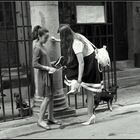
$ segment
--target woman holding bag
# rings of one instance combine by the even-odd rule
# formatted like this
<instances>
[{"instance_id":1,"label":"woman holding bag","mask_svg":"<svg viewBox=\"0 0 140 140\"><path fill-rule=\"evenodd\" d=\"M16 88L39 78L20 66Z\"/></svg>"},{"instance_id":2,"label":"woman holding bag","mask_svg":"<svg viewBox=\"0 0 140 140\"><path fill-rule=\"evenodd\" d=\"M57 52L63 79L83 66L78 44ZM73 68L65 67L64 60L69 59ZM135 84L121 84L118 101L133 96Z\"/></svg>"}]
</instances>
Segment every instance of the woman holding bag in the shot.
<instances>
[{"instance_id":1,"label":"woman holding bag","mask_svg":"<svg viewBox=\"0 0 140 140\"><path fill-rule=\"evenodd\" d=\"M99 71L98 66L97 60L95 58L95 51L91 44L90 44L88 39L87 39L82 35L78 33L76 33L71 29L69 25L65 24L65 25L60 26L58 30L58 33L60 33L62 50L65 50L66 65L67 67L66 76L69 81L72 80L76 80L75 86L78 90L81 85L82 85L87 95L88 116L88 117L87 121L82 124L84 125L88 125L94 122L95 122L95 115L93 114L94 100L94 96L97 92L101 92L102 88L103 88L102 73Z\"/></svg>"}]
</instances>

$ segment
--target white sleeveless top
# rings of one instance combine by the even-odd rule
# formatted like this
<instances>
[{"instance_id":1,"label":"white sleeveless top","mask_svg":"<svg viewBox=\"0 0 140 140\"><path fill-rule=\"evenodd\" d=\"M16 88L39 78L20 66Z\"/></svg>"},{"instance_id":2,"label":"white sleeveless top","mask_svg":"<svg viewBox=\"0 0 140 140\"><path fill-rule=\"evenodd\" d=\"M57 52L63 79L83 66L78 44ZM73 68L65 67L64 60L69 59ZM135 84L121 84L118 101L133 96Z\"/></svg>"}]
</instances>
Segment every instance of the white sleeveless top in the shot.
<instances>
[{"instance_id":1,"label":"white sleeveless top","mask_svg":"<svg viewBox=\"0 0 140 140\"><path fill-rule=\"evenodd\" d=\"M86 41L87 45L84 45L80 40L76 39L74 39L73 46L72 47L74 51L75 54L82 53L83 53L84 58L85 57L88 56L94 52L94 49L88 41Z\"/></svg>"}]
</instances>

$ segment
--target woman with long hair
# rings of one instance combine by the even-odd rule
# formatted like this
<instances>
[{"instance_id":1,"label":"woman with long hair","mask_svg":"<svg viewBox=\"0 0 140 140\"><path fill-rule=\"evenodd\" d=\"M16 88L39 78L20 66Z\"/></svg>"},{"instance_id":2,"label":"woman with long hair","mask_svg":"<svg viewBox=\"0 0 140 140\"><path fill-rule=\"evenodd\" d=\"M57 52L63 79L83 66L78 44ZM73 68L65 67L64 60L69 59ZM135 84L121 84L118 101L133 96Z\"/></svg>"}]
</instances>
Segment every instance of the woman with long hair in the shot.
<instances>
[{"instance_id":1,"label":"woman with long hair","mask_svg":"<svg viewBox=\"0 0 140 140\"><path fill-rule=\"evenodd\" d=\"M46 112L46 111L48 107L48 123L51 124L60 124L60 122L54 119L53 112L53 93L51 93L51 83L49 75L49 71L51 73L53 73L57 70L51 66L51 64L49 56L47 52L44 44L48 41L49 37L49 32L47 29L37 25L37 26L34 27L33 34L34 35L33 38L35 40L34 44L33 53L33 67L37 69L38 69L37 76L37 83L36 83L38 88L37 91L40 97L44 98L43 99L42 103L41 103L39 116L38 123L39 126L45 129L50 129L49 125L44 121L44 116ZM34 32L35 30L35 34Z\"/></svg>"},{"instance_id":2,"label":"woman with long hair","mask_svg":"<svg viewBox=\"0 0 140 140\"><path fill-rule=\"evenodd\" d=\"M101 92L102 88L103 88L102 73L99 71L98 66L97 60L95 58L95 51L90 42L87 38L82 35L78 33L76 33L71 29L69 25L66 24L62 25L61 25L58 30L58 33L60 33L61 41L62 52L64 56L65 56L67 69L65 74L68 80L77 80L75 88L76 87L78 90L81 84L87 95L88 117L89 116L88 120L82 124L87 125L88 125L94 122L95 122L95 114L93 114L94 100L94 96L97 92Z\"/></svg>"}]
</instances>

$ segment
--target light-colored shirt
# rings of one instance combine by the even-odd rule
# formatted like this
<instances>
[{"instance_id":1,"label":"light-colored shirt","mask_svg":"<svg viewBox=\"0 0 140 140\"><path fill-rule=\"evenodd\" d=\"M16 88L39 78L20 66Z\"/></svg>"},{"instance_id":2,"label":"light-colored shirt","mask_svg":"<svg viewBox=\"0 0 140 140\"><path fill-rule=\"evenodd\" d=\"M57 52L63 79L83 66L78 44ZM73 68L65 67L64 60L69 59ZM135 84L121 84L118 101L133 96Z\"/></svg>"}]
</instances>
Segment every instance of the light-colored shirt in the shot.
<instances>
[{"instance_id":1,"label":"light-colored shirt","mask_svg":"<svg viewBox=\"0 0 140 140\"><path fill-rule=\"evenodd\" d=\"M85 42L88 44L86 45L84 45L80 40L76 39L74 39L73 46L72 47L74 51L75 54L82 53L83 53L84 58L85 57L88 56L94 52L94 49L89 42Z\"/></svg>"}]
</instances>

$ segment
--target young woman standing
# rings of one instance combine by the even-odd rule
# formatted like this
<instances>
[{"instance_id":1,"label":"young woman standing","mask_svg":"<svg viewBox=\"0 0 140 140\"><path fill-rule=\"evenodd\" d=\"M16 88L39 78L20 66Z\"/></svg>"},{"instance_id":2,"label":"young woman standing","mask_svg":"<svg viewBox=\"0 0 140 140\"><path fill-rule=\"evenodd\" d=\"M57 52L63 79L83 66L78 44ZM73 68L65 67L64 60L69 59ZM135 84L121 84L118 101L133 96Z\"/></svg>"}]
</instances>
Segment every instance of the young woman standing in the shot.
<instances>
[{"instance_id":1,"label":"young woman standing","mask_svg":"<svg viewBox=\"0 0 140 140\"><path fill-rule=\"evenodd\" d=\"M50 129L49 125L43 119L47 109L48 107L48 122L51 124L60 124L60 122L54 119L53 112L53 94L51 94L51 86L52 86L50 82L51 82L50 80L49 73L53 73L57 70L51 66L50 58L49 57L45 48L44 44L48 41L49 37L49 31L45 28L41 27L37 25L38 26L36 34L32 33L36 36L34 36L34 40L36 40L35 44L34 42L33 57L33 67L37 69L38 69L37 78L38 82L37 80L38 93L40 97L43 97L43 99L42 103L40 107L40 111L39 115L38 124L39 126L44 128L45 129ZM34 28L36 28L35 26Z\"/></svg>"}]
</instances>

